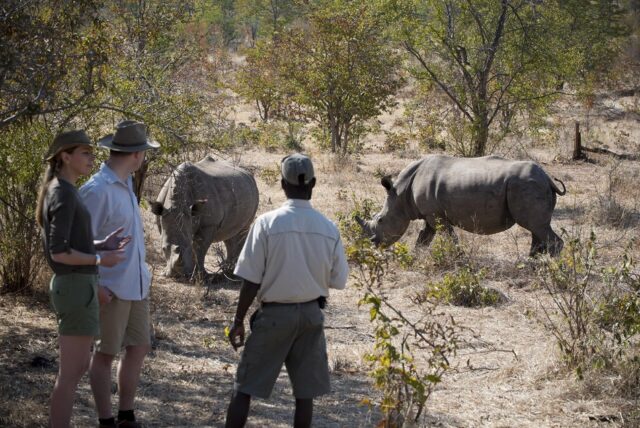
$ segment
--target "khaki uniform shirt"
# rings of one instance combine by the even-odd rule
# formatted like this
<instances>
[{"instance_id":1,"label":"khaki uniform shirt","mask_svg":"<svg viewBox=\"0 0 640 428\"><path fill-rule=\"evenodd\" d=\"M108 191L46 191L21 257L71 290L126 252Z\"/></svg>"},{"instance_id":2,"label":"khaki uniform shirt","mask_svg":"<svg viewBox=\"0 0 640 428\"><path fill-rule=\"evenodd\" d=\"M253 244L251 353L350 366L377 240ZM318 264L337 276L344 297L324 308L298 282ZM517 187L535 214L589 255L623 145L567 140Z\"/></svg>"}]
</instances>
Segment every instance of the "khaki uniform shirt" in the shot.
<instances>
[{"instance_id":1,"label":"khaki uniform shirt","mask_svg":"<svg viewBox=\"0 0 640 428\"><path fill-rule=\"evenodd\" d=\"M259 216L251 228L236 265L234 273L248 281L261 285L257 295L258 302L298 303L310 301L321 296L328 296L328 288L343 289L346 285L349 271L344 250L337 227L333 223L312 207L308 200L289 199L282 207Z\"/></svg>"}]
</instances>

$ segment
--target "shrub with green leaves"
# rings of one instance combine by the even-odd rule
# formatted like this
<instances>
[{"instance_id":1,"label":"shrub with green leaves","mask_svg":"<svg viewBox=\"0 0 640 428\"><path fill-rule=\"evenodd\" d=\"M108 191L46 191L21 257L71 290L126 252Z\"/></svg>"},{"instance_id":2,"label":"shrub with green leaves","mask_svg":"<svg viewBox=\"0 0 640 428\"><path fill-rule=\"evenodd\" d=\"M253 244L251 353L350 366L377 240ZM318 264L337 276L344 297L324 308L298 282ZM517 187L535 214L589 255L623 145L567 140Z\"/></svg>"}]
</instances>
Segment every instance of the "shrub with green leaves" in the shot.
<instances>
[{"instance_id":1,"label":"shrub with green leaves","mask_svg":"<svg viewBox=\"0 0 640 428\"><path fill-rule=\"evenodd\" d=\"M365 355L375 387L383 394L377 405L383 417L376 425L382 427L395 427L419 419L432 392L450 366L449 359L457 350L458 330L452 318L448 318L437 312L437 305L430 303L423 305L423 315L418 319L409 318L390 302L385 289L385 280L391 268L407 268L414 261L406 245L398 243L388 247L376 247L367 237L363 237L358 225L353 221L354 215L370 216L372 204L370 200L354 201L355 207L351 213L339 215L339 222L348 259L352 264L352 276L356 285L364 294L358 305L368 305L370 318L374 331L375 343L373 349ZM373 403L369 397L364 402Z\"/></svg>"},{"instance_id":2,"label":"shrub with green leaves","mask_svg":"<svg viewBox=\"0 0 640 428\"><path fill-rule=\"evenodd\" d=\"M468 267L464 267L456 271L445 274L442 280L428 283L425 290L424 297L431 298L445 303L467 307L475 307L494 306L502 301L502 295L497 291L483 286L479 283L487 272L483 269L477 272Z\"/></svg>"},{"instance_id":3,"label":"shrub with green leaves","mask_svg":"<svg viewBox=\"0 0 640 428\"><path fill-rule=\"evenodd\" d=\"M3 172L3 178L0 182L0 255L0 290L5 292L26 291L38 282L38 277L43 271L45 264L40 237L40 231L35 222L35 209L41 174L45 168L43 161L49 142L54 138L46 125L38 120L30 124L17 124L4 129L2 133L3 142L0 146L0 168Z\"/></svg>"},{"instance_id":4,"label":"shrub with green leaves","mask_svg":"<svg viewBox=\"0 0 640 428\"><path fill-rule=\"evenodd\" d=\"M266 167L260 170L259 177L269 185L273 185L277 183L280 179L280 168L276 165L273 167Z\"/></svg>"},{"instance_id":5,"label":"shrub with green leaves","mask_svg":"<svg viewBox=\"0 0 640 428\"><path fill-rule=\"evenodd\" d=\"M370 219L376 211L375 203L372 199L366 198L360 200L356 199L355 195L353 192L351 196L354 207L349 213L337 213L337 222L343 241L350 243L356 243L360 240L369 238L363 235L363 231L360 225L355 220L356 216L365 219Z\"/></svg>"},{"instance_id":6,"label":"shrub with green leaves","mask_svg":"<svg viewBox=\"0 0 640 428\"><path fill-rule=\"evenodd\" d=\"M396 153L405 151L408 147L409 141L409 135L406 133L391 132L385 131L385 138L383 147L383 151L387 153Z\"/></svg>"},{"instance_id":7,"label":"shrub with green leaves","mask_svg":"<svg viewBox=\"0 0 640 428\"><path fill-rule=\"evenodd\" d=\"M541 307L545 326L553 333L562 354L564 362L582 379L589 370L603 369L636 373L640 372L640 360L637 356L637 345L634 341L640 331L640 279L635 269L635 263L626 250L617 264L608 265L601 262L597 252L596 237L593 231L587 240L576 237L565 240L567 244L558 258L543 258L538 273L540 283L551 298L555 311L542 303ZM636 376L636 386L640 386L640 381ZM629 376L620 376L627 380Z\"/></svg>"},{"instance_id":8,"label":"shrub with green leaves","mask_svg":"<svg viewBox=\"0 0 640 428\"><path fill-rule=\"evenodd\" d=\"M452 235L443 231L443 227L439 222L436 226L436 233L429 247L429 251L431 258L431 262L434 267L445 269L453 267L460 259L464 253Z\"/></svg>"}]
</instances>

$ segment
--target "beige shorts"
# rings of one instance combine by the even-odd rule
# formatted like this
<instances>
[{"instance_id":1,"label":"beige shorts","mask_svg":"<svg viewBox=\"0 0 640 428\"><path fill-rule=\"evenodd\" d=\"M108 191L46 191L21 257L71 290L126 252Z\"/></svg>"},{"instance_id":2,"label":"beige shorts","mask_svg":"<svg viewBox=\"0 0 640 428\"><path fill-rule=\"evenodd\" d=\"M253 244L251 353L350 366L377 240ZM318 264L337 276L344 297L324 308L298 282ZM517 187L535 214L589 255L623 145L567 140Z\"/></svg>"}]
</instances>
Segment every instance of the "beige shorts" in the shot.
<instances>
[{"instance_id":1,"label":"beige shorts","mask_svg":"<svg viewBox=\"0 0 640 428\"><path fill-rule=\"evenodd\" d=\"M148 299L137 301L122 300L114 296L108 304L100 306L100 337L96 345L96 351L102 353L115 356L124 348L131 346L137 346L150 345L150 322L149 303Z\"/></svg>"}]
</instances>

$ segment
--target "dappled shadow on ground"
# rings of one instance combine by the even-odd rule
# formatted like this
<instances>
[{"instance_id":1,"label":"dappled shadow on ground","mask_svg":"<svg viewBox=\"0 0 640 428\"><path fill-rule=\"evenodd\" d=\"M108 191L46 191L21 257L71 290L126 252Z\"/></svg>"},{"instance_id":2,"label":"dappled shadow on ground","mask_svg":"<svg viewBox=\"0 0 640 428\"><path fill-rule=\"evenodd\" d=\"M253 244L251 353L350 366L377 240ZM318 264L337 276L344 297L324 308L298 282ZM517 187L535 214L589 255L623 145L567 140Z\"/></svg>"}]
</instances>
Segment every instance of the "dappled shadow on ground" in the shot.
<instances>
[{"instance_id":1,"label":"dappled shadow on ground","mask_svg":"<svg viewBox=\"0 0 640 428\"><path fill-rule=\"evenodd\" d=\"M556 208L553 213L553 219L558 221L563 220L574 220L585 215L586 209L584 206L573 206L569 207Z\"/></svg>"},{"instance_id":2,"label":"dappled shadow on ground","mask_svg":"<svg viewBox=\"0 0 640 428\"><path fill-rule=\"evenodd\" d=\"M24 307L12 304L14 299L5 296L0 307L0 316L3 321L11 321L6 324L0 324L0 398L0 426L24 427L29 426L45 426L47 419L47 407L48 399L58 368L57 357L57 336L53 316L49 316L41 307L33 313L27 313Z\"/></svg>"}]
</instances>

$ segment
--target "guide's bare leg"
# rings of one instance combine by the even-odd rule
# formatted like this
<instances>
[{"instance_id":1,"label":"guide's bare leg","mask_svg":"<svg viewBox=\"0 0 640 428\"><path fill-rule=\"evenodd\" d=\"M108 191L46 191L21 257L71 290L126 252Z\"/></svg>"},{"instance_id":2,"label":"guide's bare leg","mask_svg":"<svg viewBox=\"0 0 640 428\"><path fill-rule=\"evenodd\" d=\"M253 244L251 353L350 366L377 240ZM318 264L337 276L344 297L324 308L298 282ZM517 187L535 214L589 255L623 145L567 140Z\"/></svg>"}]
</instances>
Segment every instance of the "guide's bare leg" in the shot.
<instances>
[{"instance_id":1,"label":"guide's bare leg","mask_svg":"<svg viewBox=\"0 0 640 428\"><path fill-rule=\"evenodd\" d=\"M246 423L250 407L251 396L242 392L234 391L228 410L226 419L225 428L243 428Z\"/></svg>"}]
</instances>

